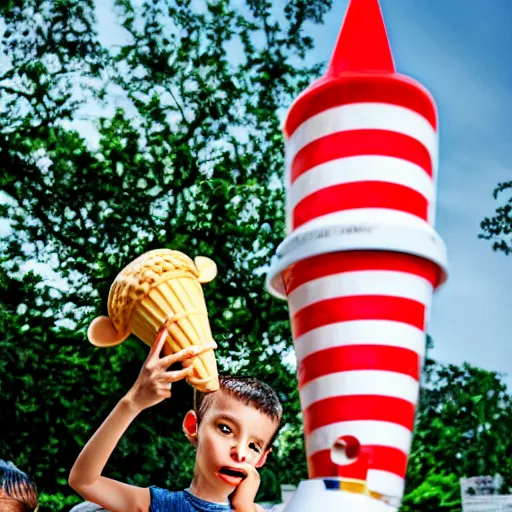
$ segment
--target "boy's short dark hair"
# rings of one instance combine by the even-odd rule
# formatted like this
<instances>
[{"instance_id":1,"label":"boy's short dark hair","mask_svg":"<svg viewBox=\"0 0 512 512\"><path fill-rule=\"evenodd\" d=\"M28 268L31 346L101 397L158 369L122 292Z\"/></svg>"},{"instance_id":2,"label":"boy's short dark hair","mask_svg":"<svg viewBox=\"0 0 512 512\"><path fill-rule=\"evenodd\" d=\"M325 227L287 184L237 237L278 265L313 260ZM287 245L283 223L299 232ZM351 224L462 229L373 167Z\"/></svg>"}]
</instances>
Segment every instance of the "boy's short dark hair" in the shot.
<instances>
[{"instance_id":1,"label":"boy's short dark hair","mask_svg":"<svg viewBox=\"0 0 512 512\"><path fill-rule=\"evenodd\" d=\"M270 418L275 421L277 425L275 434L269 444L270 446L277 436L283 413L282 406L276 393L271 387L255 378L247 377L219 375L219 389L234 397L242 403L249 406L253 407ZM204 416L208 408L212 403L215 393L204 393L196 390L194 396L194 409L196 413L198 424Z\"/></svg>"},{"instance_id":2,"label":"boy's short dark hair","mask_svg":"<svg viewBox=\"0 0 512 512\"><path fill-rule=\"evenodd\" d=\"M38 493L37 488L34 482L29 476L19 469L11 462L6 462L0 458L0 501L5 500L11 501L18 506L13 510L19 510L25 512L30 512L37 509L38 501Z\"/></svg>"}]
</instances>

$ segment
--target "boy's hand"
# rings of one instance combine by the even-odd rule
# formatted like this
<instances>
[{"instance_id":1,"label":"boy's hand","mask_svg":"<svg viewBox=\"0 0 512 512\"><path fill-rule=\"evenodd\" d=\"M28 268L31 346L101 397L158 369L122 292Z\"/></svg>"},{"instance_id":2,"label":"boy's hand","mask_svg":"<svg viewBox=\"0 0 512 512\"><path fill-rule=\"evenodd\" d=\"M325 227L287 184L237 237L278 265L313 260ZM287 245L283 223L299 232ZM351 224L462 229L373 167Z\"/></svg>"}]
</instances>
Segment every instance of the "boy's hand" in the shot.
<instances>
[{"instance_id":1,"label":"boy's hand","mask_svg":"<svg viewBox=\"0 0 512 512\"><path fill-rule=\"evenodd\" d=\"M258 512L264 509L255 503L255 499L260 485L260 476L255 467L248 463L244 463L241 468L245 471L247 476L244 479L237 487L231 497L231 504L235 512Z\"/></svg>"},{"instance_id":2,"label":"boy's hand","mask_svg":"<svg viewBox=\"0 0 512 512\"><path fill-rule=\"evenodd\" d=\"M171 398L171 383L184 379L190 374L193 369L193 359L203 353L213 348L210 344L203 347L194 346L188 347L174 354L161 357L161 353L168 333L167 328L166 322L160 329L152 346L148 356L143 365L136 381L125 397L140 411L157 404L167 398ZM176 371L166 371L170 366L178 361L183 363L184 368Z\"/></svg>"}]
</instances>

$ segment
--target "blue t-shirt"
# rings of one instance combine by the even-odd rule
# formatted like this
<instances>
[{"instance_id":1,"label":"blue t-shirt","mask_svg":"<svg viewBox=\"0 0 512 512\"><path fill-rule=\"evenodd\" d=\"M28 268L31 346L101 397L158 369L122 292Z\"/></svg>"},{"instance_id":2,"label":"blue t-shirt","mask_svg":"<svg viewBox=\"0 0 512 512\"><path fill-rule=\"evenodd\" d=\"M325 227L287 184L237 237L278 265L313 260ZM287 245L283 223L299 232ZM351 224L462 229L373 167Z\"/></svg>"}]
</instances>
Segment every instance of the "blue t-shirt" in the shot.
<instances>
[{"instance_id":1,"label":"blue t-shirt","mask_svg":"<svg viewBox=\"0 0 512 512\"><path fill-rule=\"evenodd\" d=\"M233 510L229 503L216 503L203 500L195 496L187 490L174 492L169 491L158 487L152 486L150 490L151 501L150 506L150 512L229 512Z\"/></svg>"}]
</instances>

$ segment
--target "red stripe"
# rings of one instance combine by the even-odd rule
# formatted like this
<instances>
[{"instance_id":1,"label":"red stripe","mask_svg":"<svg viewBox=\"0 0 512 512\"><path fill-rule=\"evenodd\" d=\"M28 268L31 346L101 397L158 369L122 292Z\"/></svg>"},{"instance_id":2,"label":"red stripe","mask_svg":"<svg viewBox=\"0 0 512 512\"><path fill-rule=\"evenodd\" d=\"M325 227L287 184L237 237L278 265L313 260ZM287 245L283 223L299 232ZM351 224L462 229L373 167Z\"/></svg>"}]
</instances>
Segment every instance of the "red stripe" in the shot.
<instances>
[{"instance_id":1,"label":"red stripe","mask_svg":"<svg viewBox=\"0 0 512 512\"><path fill-rule=\"evenodd\" d=\"M303 260L293 265L283 272L283 281L288 295L304 283L326 276L348 272L374 270L398 271L416 275L427 280L434 286L438 284L439 270L436 264L419 257L402 253L387 251L349 251L323 254Z\"/></svg>"},{"instance_id":2,"label":"red stripe","mask_svg":"<svg viewBox=\"0 0 512 512\"><path fill-rule=\"evenodd\" d=\"M294 339L316 328L326 325L345 321L362 320L387 320L405 323L424 330L425 326L425 306L417 301L408 298L377 295L363 295L359 296L339 297L316 302L302 309L291 317Z\"/></svg>"},{"instance_id":3,"label":"red stripe","mask_svg":"<svg viewBox=\"0 0 512 512\"><path fill-rule=\"evenodd\" d=\"M285 124L285 134L289 138L299 126L308 119L317 114L334 107L348 104L373 102L395 105L410 109L426 118L433 128L437 129L437 117L435 103L426 89L406 77L394 74L386 76L382 75L363 75L346 77L338 80L332 80L326 81L311 92L299 96L290 109Z\"/></svg>"},{"instance_id":4,"label":"red stripe","mask_svg":"<svg viewBox=\"0 0 512 512\"><path fill-rule=\"evenodd\" d=\"M427 149L419 140L404 134L392 131L373 129L362 129L358 130L341 131L324 136L309 143L298 151L291 165L291 184L301 175L316 166L333 160L348 157L366 155L374 155L394 157L414 163L426 171L431 178L433 174L431 157Z\"/></svg>"},{"instance_id":5,"label":"red stripe","mask_svg":"<svg viewBox=\"0 0 512 512\"><path fill-rule=\"evenodd\" d=\"M366 472L368 468L390 472L404 478L406 473L407 463L407 455L399 449L385 446L363 446L363 450L369 454L370 461L368 465L362 458L353 464L346 466L337 466L331 461L330 450L321 450L308 457L308 472L310 478L337 476L343 476L347 478L354 478L366 480Z\"/></svg>"},{"instance_id":6,"label":"red stripe","mask_svg":"<svg viewBox=\"0 0 512 512\"><path fill-rule=\"evenodd\" d=\"M375 395L348 395L328 398L315 402L305 409L303 413L304 432L306 436L314 430L324 426L343 421L371 420L378 421L384 421L400 425L412 431L414 423L415 409L413 404L400 398Z\"/></svg>"},{"instance_id":7,"label":"red stripe","mask_svg":"<svg viewBox=\"0 0 512 512\"><path fill-rule=\"evenodd\" d=\"M324 188L302 199L295 207L293 211L293 228L295 229L308 222L324 215L341 211L364 208L380 208L394 210L414 215L428 222L428 201L422 194L406 186L392 183L377 181L361 181L336 185Z\"/></svg>"},{"instance_id":8,"label":"red stripe","mask_svg":"<svg viewBox=\"0 0 512 512\"><path fill-rule=\"evenodd\" d=\"M317 378L335 373L350 371L368 370L388 371L407 375L419 381L420 373L420 358L417 353L406 348L382 345L349 345L329 348L315 352L305 357L298 365L297 374L300 387L304 386L308 383Z\"/></svg>"}]
</instances>

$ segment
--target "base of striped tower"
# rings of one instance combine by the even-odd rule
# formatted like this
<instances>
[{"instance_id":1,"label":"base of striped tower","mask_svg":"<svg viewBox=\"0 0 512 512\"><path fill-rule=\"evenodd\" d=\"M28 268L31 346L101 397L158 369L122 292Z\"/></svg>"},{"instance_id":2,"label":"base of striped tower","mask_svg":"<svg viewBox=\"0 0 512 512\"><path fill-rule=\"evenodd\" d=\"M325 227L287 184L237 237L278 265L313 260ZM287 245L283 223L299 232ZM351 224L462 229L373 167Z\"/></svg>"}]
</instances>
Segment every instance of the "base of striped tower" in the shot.
<instances>
[{"instance_id":1,"label":"base of striped tower","mask_svg":"<svg viewBox=\"0 0 512 512\"><path fill-rule=\"evenodd\" d=\"M301 482L295 494L285 509L285 512L310 512L313 510L320 510L323 512L397 512L396 505L372 498L371 496L340 490L341 485L339 480L333 479L312 479Z\"/></svg>"}]
</instances>

